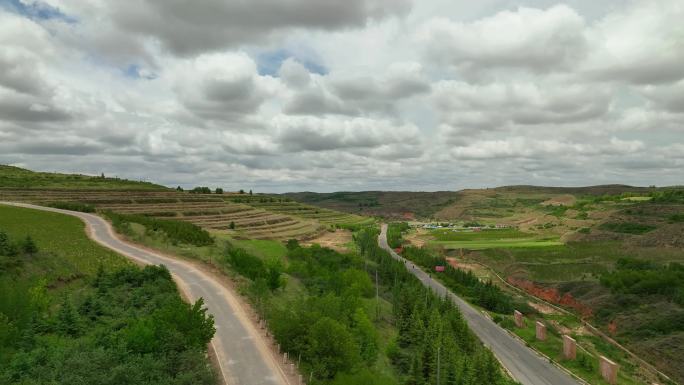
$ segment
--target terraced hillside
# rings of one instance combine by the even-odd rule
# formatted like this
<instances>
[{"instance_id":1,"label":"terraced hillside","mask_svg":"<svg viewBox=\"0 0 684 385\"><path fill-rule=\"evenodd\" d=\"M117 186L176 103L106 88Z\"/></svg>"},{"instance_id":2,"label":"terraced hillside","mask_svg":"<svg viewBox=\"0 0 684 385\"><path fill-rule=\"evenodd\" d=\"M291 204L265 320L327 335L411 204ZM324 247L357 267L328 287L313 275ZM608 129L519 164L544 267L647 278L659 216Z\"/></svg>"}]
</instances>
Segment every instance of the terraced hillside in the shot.
<instances>
[{"instance_id":1,"label":"terraced hillside","mask_svg":"<svg viewBox=\"0 0 684 385\"><path fill-rule=\"evenodd\" d=\"M392 191L364 191L362 192L347 192L319 193L309 192L287 193L281 196L303 203L350 213L371 216L380 216L390 219L400 219L407 220L429 218L439 211L451 204L457 199L458 193L450 191L430 192Z\"/></svg>"},{"instance_id":2,"label":"terraced hillside","mask_svg":"<svg viewBox=\"0 0 684 385\"><path fill-rule=\"evenodd\" d=\"M372 218L362 216L309 205L297 202L288 198L283 198L272 196L256 196L234 195L230 199L234 202L239 203L243 203L256 208L311 220L315 220L322 224L334 227L351 227L359 225L369 224L373 222Z\"/></svg>"},{"instance_id":3,"label":"terraced hillside","mask_svg":"<svg viewBox=\"0 0 684 385\"><path fill-rule=\"evenodd\" d=\"M285 240L293 238L300 239L312 239L327 230L325 225L313 219L289 215L244 204L233 202L235 196L230 194L216 195L192 194L173 191L96 191L62 190L30 190L0 189L0 200L28 202L47 205L57 202L78 202L92 205L99 210L110 210L117 213L146 215L154 217L187 221L208 229L225 232L240 238Z\"/></svg>"}]
</instances>

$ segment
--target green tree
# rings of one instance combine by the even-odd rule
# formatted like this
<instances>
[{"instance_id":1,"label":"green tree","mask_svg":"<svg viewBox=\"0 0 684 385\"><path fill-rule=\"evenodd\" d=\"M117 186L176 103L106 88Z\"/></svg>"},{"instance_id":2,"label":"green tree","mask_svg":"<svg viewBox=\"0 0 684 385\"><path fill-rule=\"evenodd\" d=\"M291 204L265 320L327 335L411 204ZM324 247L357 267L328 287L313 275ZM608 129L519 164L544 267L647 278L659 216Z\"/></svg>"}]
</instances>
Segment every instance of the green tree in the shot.
<instances>
[{"instance_id":1,"label":"green tree","mask_svg":"<svg viewBox=\"0 0 684 385\"><path fill-rule=\"evenodd\" d=\"M38 252L38 248L33 240L30 235L27 235L23 242L22 243L21 248L24 253L29 255L33 255Z\"/></svg>"},{"instance_id":2,"label":"green tree","mask_svg":"<svg viewBox=\"0 0 684 385\"><path fill-rule=\"evenodd\" d=\"M7 255L7 252L10 246L10 243L9 238L6 233L0 230L0 255Z\"/></svg>"},{"instance_id":3,"label":"green tree","mask_svg":"<svg viewBox=\"0 0 684 385\"><path fill-rule=\"evenodd\" d=\"M216 188L215 191L216 194L223 194L224 192L222 188Z\"/></svg>"},{"instance_id":4,"label":"green tree","mask_svg":"<svg viewBox=\"0 0 684 385\"><path fill-rule=\"evenodd\" d=\"M352 325L353 331L360 349L360 354L364 362L369 366L373 364L377 358L378 348L377 344L378 336L377 331L365 312L362 308L357 308L353 316Z\"/></svg>"},{"instance_id":5,"label":"green tree","mask_svg":"<svg viewBox=\"0 0 684 385\"><path fill-rule=\"evenodd\" d=\"M57 315L57 328L60 333L68 336L75 337L80 334L81 327L79 317L69 297L65 296Z\"/></svg>"},{"instance_id":6,"label":"green tree","mask_svg":"<svg viewBox=\"0 0 684 385\"><path fill-rule=\"evenodd\" d=\"M359 363L360 359L359 351L358 347L355 343L353 337L346 327L337 321L327 317L321 317L311 328L308 337L308 349L307 354L310 361L313 362L313 370L316 376L320 378L329 379L333 378L338 372L349 371Z\"/></svg>"}]
</instances>

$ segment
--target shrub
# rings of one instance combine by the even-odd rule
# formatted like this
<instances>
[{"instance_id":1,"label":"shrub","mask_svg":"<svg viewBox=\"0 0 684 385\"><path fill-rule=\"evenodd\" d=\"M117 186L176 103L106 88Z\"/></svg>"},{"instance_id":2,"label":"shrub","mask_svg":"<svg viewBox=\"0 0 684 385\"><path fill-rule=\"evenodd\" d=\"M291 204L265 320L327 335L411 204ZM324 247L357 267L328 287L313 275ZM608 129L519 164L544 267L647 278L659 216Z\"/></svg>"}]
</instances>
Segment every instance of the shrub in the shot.
<instances>
[{"instance_id":1,"label":"shrub","mask_svg":"<svg viewBox=\"0 0 684 385\"><path fill-rule=\"evenodd\" d=\"M128 223L137 223L142 225L151 231L163 231L172 241L199 246L206 246L214 244L214 240L208 232L200 227L191 223L173 220L152 218L142 215L135 215L121 214L110 212L104 213L112 222L115 228L126 234L131 232L126 228Z\"/></svg>"},{"instance_id":2,"label":"shrub","mask_svg":"<svg viewBox=\"0 0 684 385\"><path fill-rule=\"evenodd\" d=\"M47 205L50 207L66 210L83 212L90 213L95 212L95 207L89 204L78 202L52 202Z\"/></svg>"},{"instance_id":3,"label":"shrub","mask_svg":"<svg viewBox=\"0 0 684 385\"><path fill-rule=\"evenodd\" d=\"M605 223L600 226L601 229L619 233L633 234L636 235L647 233L657 228L654 226L644 224L623 222L613 222L611 223Z\"/></svg>"}]
</instances>

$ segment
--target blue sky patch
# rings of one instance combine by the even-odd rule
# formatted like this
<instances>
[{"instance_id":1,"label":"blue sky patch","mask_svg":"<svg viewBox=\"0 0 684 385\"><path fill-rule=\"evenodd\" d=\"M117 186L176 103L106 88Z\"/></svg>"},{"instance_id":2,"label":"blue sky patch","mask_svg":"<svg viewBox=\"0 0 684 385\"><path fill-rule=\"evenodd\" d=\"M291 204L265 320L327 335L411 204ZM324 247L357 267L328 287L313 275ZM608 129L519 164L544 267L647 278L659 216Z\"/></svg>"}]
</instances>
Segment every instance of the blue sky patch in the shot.
<instances>
[{"instance_id":1,"label":"blue sky patch","mask_svg":"<svg viewBox=\"0 0 684 385\"><path fill-rule=\"evenodd\" d=\"M260 75L267 75L276 76L283 62L289 58L294 58L312 73L323 75L327 74L328 70L323 65L312 60L311 59L303 58L285 49L281 49L279 50L264 52L257 55L255 59L258 67L258 71Z\"/></svg>"},{"instance_id":2,"label":"blue sky patch","mask_svg":"<svg viewBox=\"0 0 684 385\"><path fill-rule=\"evenodd\" d=\"M156 79L157 75L153 73L145 73L139 65L135 64L131 64L123 70L123 73L126 77L134 79L144 79L149 80Z\"/></svg>"},{"instance_id":3,"label":"blue sky patch","mask_svg":"<svg viewBox=\"0 0 684 385\"><path fill-rule=\"evenodd\" d=\"M59 9L39 1L34 1L29 3L25 3L19 0L0 0L0 7L4 8L12 12L16 13L33 20L48 20L55 19L70 23L75 23L76 19L65 14L59 10Z\"/></svg>"}]
</instances>

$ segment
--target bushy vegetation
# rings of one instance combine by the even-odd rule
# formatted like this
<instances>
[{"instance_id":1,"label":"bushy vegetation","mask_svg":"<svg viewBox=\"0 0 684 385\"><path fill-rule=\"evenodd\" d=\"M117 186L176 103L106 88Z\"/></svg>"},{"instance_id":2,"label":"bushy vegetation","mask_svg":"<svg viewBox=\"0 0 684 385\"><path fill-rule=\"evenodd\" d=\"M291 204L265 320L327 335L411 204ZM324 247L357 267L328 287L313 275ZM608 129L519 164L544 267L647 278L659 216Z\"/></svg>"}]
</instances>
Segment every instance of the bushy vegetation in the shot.
<instances>
[{"instance_id":1,"label":"bushy vegetation","mask_svg":"<svg viewBox=\"0 0 684 385\"><path fill-rule=\"evenodd\" d=\"M669 216L668 217L668 221L671 223L683 223L684 221L684 214L673 214Z\"/></svg>"},{"instance_id":2,"label":"bushy vegetation","mask_svg":"<svg viewBox=\"0 0 684 385\"><path fill-rule=\"evenodd\" d=\"M205 186L200 186L202 187L196 187L191 190L189 190L189 193L194 194L211 194L212 192L210 188Z\"/></svg>"},{"instance_id":3,"label":"bushy vegetation","mask_svg":"<svg viewBox=\"0 0 684 385\"><path fill-rule=\"evenodd\" d=\"M47 205L50 207L67 210L83 212L88 213L95 213L95 207L89 204L78 202L52 202Z\"/></svg>"},{"instance_id":4,"label":"bushy vegetation","mask_svg":"<svg viewBox=\"0 0 684 385\"><path fill-rule=\"evenodd\" d=\"M619 233L633 234L637 235L647 233L657 228L655 226L637 223L621 222L611 222L605 223L599 226L601 229Z\"/></svg>"},{"instance_id":5,"label":"bushy vegetation","mask_svg":"<svg viewBox=\"0 0 684 385\"><path fill-rule=\"evenodd\" d=\"M684 306L684 266L678 263L671 263L667 265L661 266L648 261L628 258L622 258L617 261L615 271L601 275L601 283L605 286L610 288L614 293L642 295L661 295L672 301Z\"/></svg>"},{"instance_id":6,"label":"bushy vegetation","mask_svg":"<svg viewBox=\"0 0 684 385\"><path fill-rule=\"evenodd\" d=\"M164 219L159 219L141 215L120 214L109 211L105 213L106 217L110 219L115 229L120 232L126 234L130 233L130 223L137 223L146 227L147 231L160 231L166 234L166 235L172 243L183 243L198 246L205 246L214 244L214 240L207 231L198 226L188 222Z\"/></svg>"},{"instance_id":7,"label":"bushy vegetation","mask_svg":"<svg viewBox=\"0 0 684 385\"><path fill-rule=\"evenodd\" d=\"M240 274L250 279L255 282L257 286L265 283L270 290L275 290L284 285L284 280L281 276L283 269L282 264L278 258L271 258L265 261L248 253L246 250L235 246L226 242L224 253L225 260Z\"/></svg>"},{"instance_id":8,"label":"bushy vegetation","mask_svg":"<svg viewBox=\"0 0 684 385\"><path fill-rule=\"evenodd\" d=\"M390 247L395 248L401 247L403 242L402 235L403 232L408 230L409 228L408 224L405 221L400 223L391 223L388 225L387 236L388 243Z\"/></svg>"},{"instance_id":9,"label":"bushy vegetation","mask_svg":"<svg viewBox=\"0 0 684 385\"><path fill-rule=\"evenodd\" d=\"M434 274L439 274L439 278L449 289L476 304L488 310L503 314L509 314L513 312L513 305L511 297L496 286L489 282L482 282L470 271L465 271L453 268L443 257L436 256L424 248L408 247L402 251L402 256L431 271L436 266L445 266L445 271Z\"/></svg>"},{"instance_id":10,"label":"bushy vegetation","mask_svg":"<svg viewBox=\"0 0 684 385\"><path fill-rule=\"evenodd\" d=\"M101 270L93 280L76 294L64 293L62 299L53 298L43 281L35 286L3 283L0 306L0 358L8 365L0 365L0 383L27 384L73 384L78 383L101 384L213 384L215 380L205 359L206 347L214 333L212 316L207 316L200 300L193 305L182 302L168 271L162 267L146 267L142 269L132 266L108 273Z\"/></svg>"},{"instance_id":11,"label":"bushy vegetation","mask_svg":"<svg viewBox=\"0 0 684 385\"><path fill-rule=\"evenodd\" d=\"M14 207L0 206L0 301L0 384L20 384L24 385L61 384L214 384L215 380L206 358L206 347L214 332L212 319L205 314L201 301L191 305L182 302L168 271L162 267L148 267L143 269L133 266L122 257L96 244L87 238L81 220L66 215Z\"/></svg>"},{"instance_id":12,"label":"bushy vegetation","mask_svg":"<svg viewBox=\"0 0 684 385\"><path fill-rule=\"evenodd\" d=\"M657 191L650 194L651 198L652 196L651 202L658 203L684 203L684 189L675 190L671 189L672 190Z\"/></svg>"}]
</instances>

